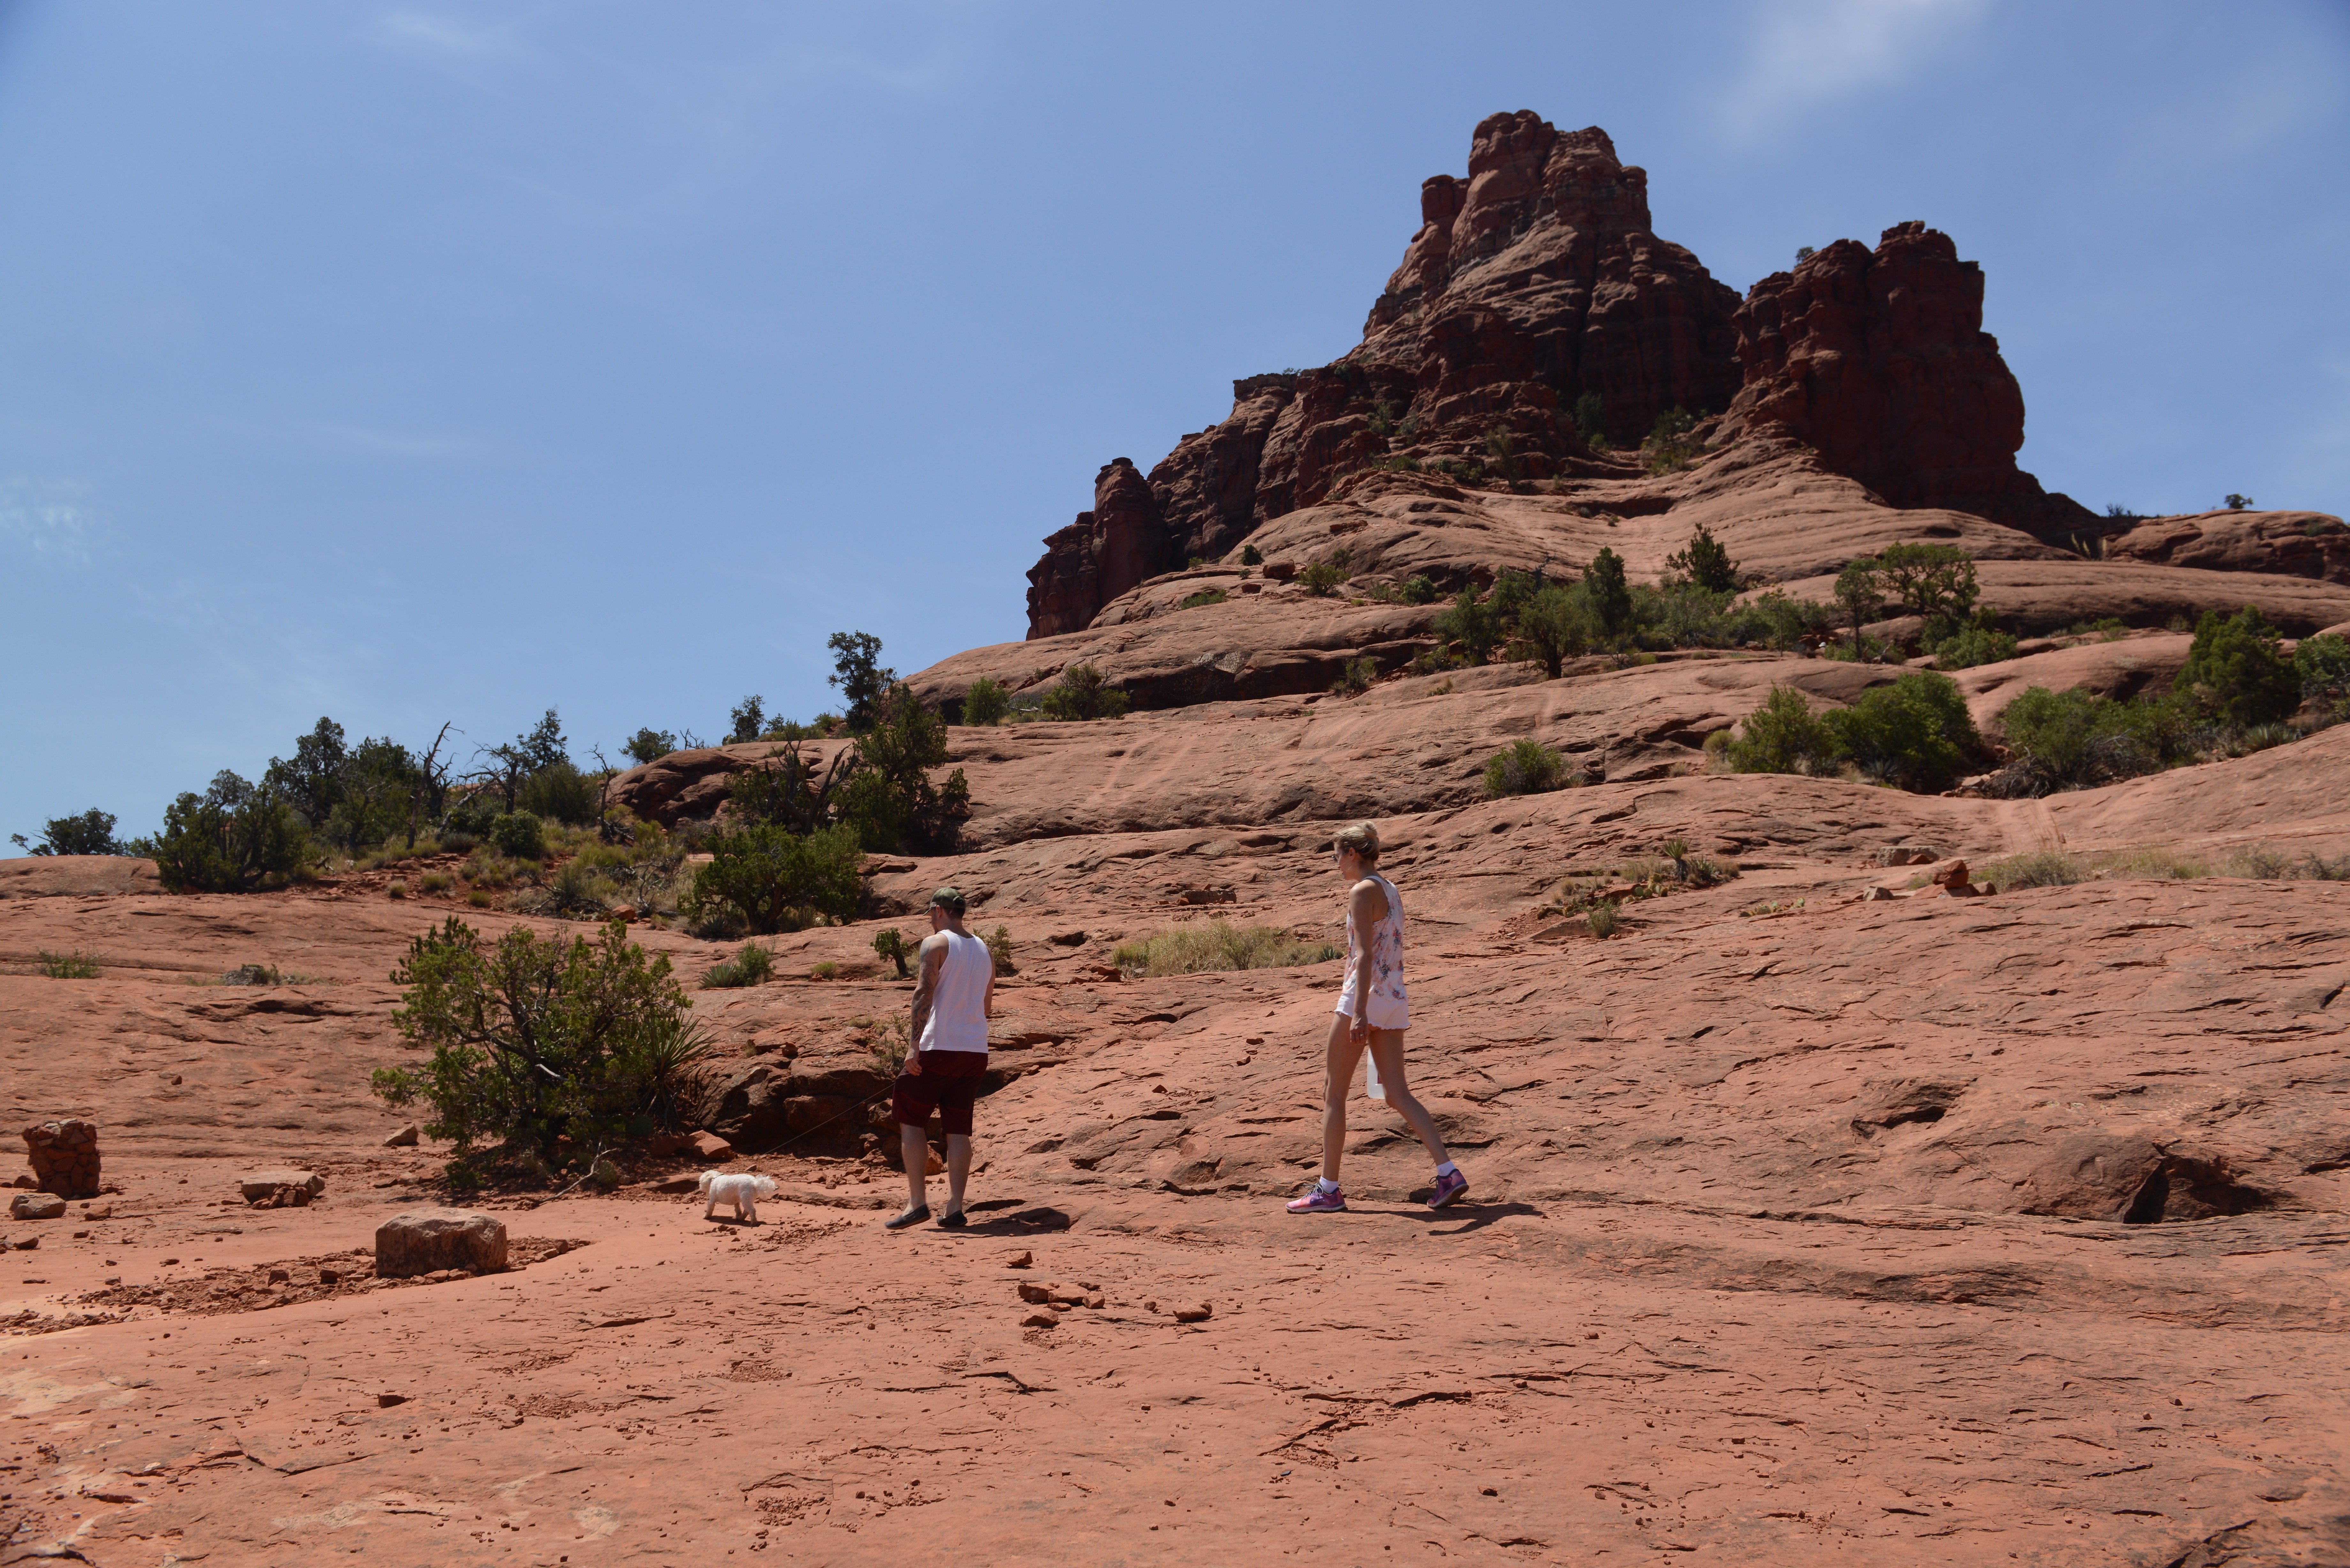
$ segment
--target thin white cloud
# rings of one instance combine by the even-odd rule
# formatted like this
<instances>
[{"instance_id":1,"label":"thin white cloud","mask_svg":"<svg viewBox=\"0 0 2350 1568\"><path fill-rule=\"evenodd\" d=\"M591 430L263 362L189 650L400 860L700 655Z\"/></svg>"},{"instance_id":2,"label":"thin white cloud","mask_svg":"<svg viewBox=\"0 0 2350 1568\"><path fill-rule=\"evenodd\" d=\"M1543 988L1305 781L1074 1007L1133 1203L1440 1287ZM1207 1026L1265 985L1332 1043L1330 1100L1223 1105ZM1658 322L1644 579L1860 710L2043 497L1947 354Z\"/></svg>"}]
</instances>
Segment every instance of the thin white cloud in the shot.
<instances>
[{"instance_id":1,"label":"thin white cloud","mask_svg":"<svg viewBox=\"0 0 2350 1568\"><path fill-rule=\"evenodd\" d=\"M0 540L39 561L83 567L90 564L103 535L99 521L86 503L86 487L68 482L39 482L15 477L0 483Z\"/></svg>"},{"instance_id":2,"label":"thin white cloud","mask_svg":"<svg viewBox=\"0 0 2350 1568\"><path fill-rule=\"evenodd\" d=\"M474 25L443 15L417 10L398 10L378 18L375 31L380 41L452 63L474 63L520 53L516 30L509 26Z\"/></svg>"},{"instance_id":3,"label":"thin white cloud","mask_svg":"<svg viewBox=\"0 0 2350 1568\"><path fill-rule=\"evenodd\" d=\"M1852 92L1898 82L1938 47L1975 22L1988 8L1987 0L1779 0L1762 10L1745 71L1723 100L1722 112L1731 130L1747 133L1814 105Z\"/></svg>"}]
</instances>

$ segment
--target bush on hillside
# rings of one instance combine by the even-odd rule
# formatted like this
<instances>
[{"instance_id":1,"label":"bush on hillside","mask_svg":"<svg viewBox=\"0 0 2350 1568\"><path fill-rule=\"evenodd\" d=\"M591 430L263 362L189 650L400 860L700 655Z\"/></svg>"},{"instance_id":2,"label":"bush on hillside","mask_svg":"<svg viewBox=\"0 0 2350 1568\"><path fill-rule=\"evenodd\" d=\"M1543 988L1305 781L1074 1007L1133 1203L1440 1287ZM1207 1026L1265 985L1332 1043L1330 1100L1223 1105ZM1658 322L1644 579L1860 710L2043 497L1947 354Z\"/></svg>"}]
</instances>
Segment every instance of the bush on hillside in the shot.
<instances>
[{"instance_id":1,"label":"bush on hillside","mask_svg":"<svg viewBox=\"0 0 2350 1568\"><path fill-rule=\"evenodd\" d=\"M1346 568L1333 561L1310 562L1297 576L1296 581L1310 596L1331 597L1338 587L1350 579Z\"/></svg>"},{"instance_id":2,"label":"bush on hillside","mask_svg":"<svg viewBox=\"0 0 2350 1568\"><path fill-rule=\"evenodd\" d=\"M1900 543L1886 548L1876 559L1875 569L1894 598L1926 622L1923 639L1928 648L1955 634L1969 623L1980 594L1975 562L1962 551L1951 545L1924 543Z\"/></svg>"},{"instance_id":3,"label":"bush on hillside","mask_svg":"<svg viewBox=\"0 0 2350 1568\"><path fill-rule=\"evenodd\" d=\"M582 826L598 821L600 806L599 781L584 774L567 757L533 774L516 793L516 810L546 820Z\"/></svg>"},{"instance_id":4,"label":"bush on hillside","mask_svg":"<svg viewBox=\"0 0 2350 1568\"><path fill-rule=\"evenodd\" d=\"M2279 636L2255 607L2247 605L2230 618L2208 610L2200 620L2188 658L2174 684L2174 691L2185 693L2198 711L2222 724L2238 729L2281 722L2290 717L2300 701L2302 682L2293 662L2281 655Z\"/></svg>"},{"instance_id":5,"label":"bush on hillside","mask_svg":"<svg viewBox=\"0 0 2350 1568\"><path fill-rule=\"evenodd\" d=\"M2018 638L1989 626L1970 624L1927 649L1934 657L1937 668L1945 671L1967 669L2015 658Z\"/></svg>"},{"instance_id":6,"label":"bush on hillside","mask_svg":"<svg viewBox=\"0 0 2350 1568\"><path fill-rule=\"evenodd\" d=\"M24 835L11 835L12 841L30 856L119 856L130 851L114 837L117 816L94 806L79 815L47 820L40 841L29 846Z\"/></svg>"},{"instance_id":7,"label":"bush on hillside","mask_svg":"<svg viewBox=\"0 0 2350 1568\"><path fill-rule=\"evenodd\" d=\"M502 853L515 859L535 861L544 858L546 852L544 824L538 816L525 809L500 815L490 822L486 836L493 846Z\"/></svg>"},{"instance_id":8,"label":"bush on hillside","mask_svg":"<svg viewBox=\"0 0 2350 1568\"><path fill-rule=\"evenodd\" d=\"M1918 670L1902 675L1890 685L1871 689L1848 707L1828 712L1823 720L1835 740L1838 759L1852 763L1864 774L1914 792L1937 793L1956 782L1983 748L1960 690L1945 675Z\"/></svg>"},{"instance_id":9,"label":"bush on hillside","mask_svg":"<svg viewBox=\"0 0 2350 1568\"><path fill-rule=\"evenodd\" d=\"M743 988L763 984L771 977L774 970L774 954L772 950L754 943L745 943L733 959L712 966L704 975L701 983L703 989Z\"/></svg>"},{"instance_id":10,"label":"bush on hillside","mask_svg":"<svg viewBox=\"0 0 2350 1568\"><path fill-rule=\"evenodd\" d=\"M1729 742L1722 754L1732 771L1742 773L1814 774L1828 771L1835 759L1835 737L1802 691L1793 687L1773 687L1762 706L1742 720L1738 735Z\"/></svg>"},{"instance_id":11,"label":"bush on hillside","mask_svg":"<svg viewBox=\"0 0 2350 1568\"><path fill-rule=\"evenodd\" d=\"M509 929L493 947L453 915L440 929L416 937L392 981L406 989L392 1019L405 1040L433 1054L422 1067L378 1068L372 1076L373 1092L396 1107L421 1101L432 1107L426 1136L456 1142L461 1162L483 1145L528 1152L543 1162L559 1159L557 1140L567 1136L582 1150L617 1140L632 1127L691 1125L708 1096L708 1039L687 1017L691 1003L671 973L670 961L627 940L625 925L613 921L592 946L584 937L543 939L525 925Z\"/></svg>"},{"instance_id":12,"label":"bush on hillside","mask_svg":"<svg viewBox=\"0 0 2350 1568\"><path fill-rule=\"evenodd\" d=\"M801 836L777 825L764 824L714 835L706 842L712 860L700 867L681 910L697 925L714 913L732 913L750 932L762 935L797 929L827 918L843 921L855 916L861 891L862 847L856 829L840 826Z\"/></svg>"},{"instance_id":13,"label":"bush on hillside","mask_svg":"<svg viewBox=\"0 0 2350 1568\"><path fill-rule=\"evenodd\" d=\"M1693 586L1711 594L1735 593L1741 585L1738 565L1701 522L1682 550L1668 556L1666 566Z\"/></svg>"},{"instance_id":14,"label":"bush on hillside","mask_svg":"<svg viewBox=\"0 0 2350 1568\"><path fill-rule=\"evenodd\" d=\"M1423 605L1434 602L1440 596L1440 591L1433 579L1423 574L1415 574L1405 580L1397 594L1401 602L1411 605Z\"/></svg>"},{"instance_id":15,"label":"bush on hillside","mask_svg":"<svg viewBox=\"0 0 2350 1568\"><path fill-rule=\"evenodd\" d=\"M981 676L968 688L962 700L962 722L966 725L981 727L993 726L1001 722L1010 707L1010 693L1004 686L990 678Z\"/></svg>"},{"instance_id":16,"label":"bush on hillside","mask_svg":"<svg viewBox=\"0 0 2350 1568\"><path fill-rule=\"evenodd\" d=\"M155 860L163 887L173 892L243 892L286 884L307 867L312 856L310 835L302 815L271 788L253 784L224 769L202 795L183 792L165 811L161 834L134 846Z\"/></svg>"},{"instance_id":17,"label":"bush on hillside","mask_svg":"<svg viewBox=\"0 0 2350 1568\"><path fill-rule=\"evenodd\" d=\"M1484 786L1487 795L1493 798L1554 791L1575 782L1567 763L1559 753L1530 738L1522 738L1489 761L1484 771Z\"/></svg>"},{"instance_id":18,"label":"bush on hillside","mask_svg":"<svg viewBox=\"0 0 2350 1568\"><path fill-rule=\"evenodd\" d=\"M2333 632L2301 639L2293 660L2303 699L2337 712L2350 703L2350 639Z\"/></svg>"},{"instance_id":19,"label":"bush on hillside","mask_svg":"<svg viewBox=\"0 0 2350 1568\"><path fill-rule=\"evenodd\" d=\"M1040 711L1048 719L1062 721L1087 721L1121 717L1128 711L1129 695L1122 689L1107 684L1097 668L1089 663L1078 663L1065 670L1059 682L1044 695Z\"/></svg>"},{"instance_id":20,"label":"bush on hillside","mask_svg":"<svg viewBox=\"0 0 2350 1568\"><path fill-rule=\"evenodd\" d=\"M680 749L677 736L672 732L642 727L624 743L623 751L638 763L650 763Z\"/></svg>"}]
</instances>

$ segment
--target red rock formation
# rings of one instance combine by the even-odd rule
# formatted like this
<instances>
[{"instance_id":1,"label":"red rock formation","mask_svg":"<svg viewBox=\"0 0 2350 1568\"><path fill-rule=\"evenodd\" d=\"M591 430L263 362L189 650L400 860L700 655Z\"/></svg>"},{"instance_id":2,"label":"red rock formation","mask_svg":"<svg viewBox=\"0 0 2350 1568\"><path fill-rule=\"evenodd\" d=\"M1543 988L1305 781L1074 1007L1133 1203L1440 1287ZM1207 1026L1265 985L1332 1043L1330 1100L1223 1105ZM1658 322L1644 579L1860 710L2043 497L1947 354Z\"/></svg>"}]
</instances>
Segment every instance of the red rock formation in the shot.
<instances>
[{"instance_id":1,"label":"red rock formation","mask_svg":"<svg viewBox=\"0 0 2350 1568\"><path fill-rule=\"evenodd\" d=\"M1570 418L1580 396L1598 393L1611 441L1633 442L1669 408L1722 410L1737 390L1733 292L1711 277L1690 253L1651 234L1644 171L1621 164L1607 134L1596 127L1563 134L1529 110L1490 117L1475 130L1466 180L1439 175L1422 186L1422 223L1368 317L1362 345L1331 367L1236 381L1234 412L1220 425L1187 437L1149 475L1156 517L1136 498L1125 514L1134 534L1110 545L1107 523L1085 520L1053 535L1031 578L1031 638L1077 630L1134 583L1100 564L1119 550L1168 564L1222 556L1263 523L1326 499L1339 480L1393 457L1473 463L1511 479L1535 480L1591 466Z\"/></svg>"},{"instance_id":2,"label":"red rock formation","mask_svg":"<svg viewBox=\"0 0 2350 1568\"><path fill-rule=\"evenodd\" d=\"M2023 440L2023 398L1991 335L1981 330L1983 280L1979 264L1960 261L1949 236L1914 221L1887 229L1876 252L1843 239L1800 263L1794 272L1774 274L1755 284L1735 316L1744 381L1723 425L1726 437L1772 429L1814 447L1825 466L1861 481L1897 507L1942 507L1973 514L2049 535L2095 526L2095 517L2068 497L2047 493L2012 461Z\"/></svg>"},{"instance_id":3,"label":"red rock formation","mask_svg":"<svg viewBox=\"0 0 2350 1568\"><path fill-rule=\"evenodd\" d=\"M2225 510L2199 514L2145 518L2122 533L2106 537L2106 549L2108 558L2211 569L2307 576L2350 585L2350 533L2341 518L2315 512Z\"/></svg>"},{"instance_id":4,"label":"red rock formation","mask_svg":"<svg viewBox=\"0 0 2350 1568\"><path fill-rule=\"evenodd\" d=\"M1079 514L1074 523L1047 538L1047 553L1029 573L1028 602L1032 638L1083 628L1104 604L1168 567L1169 543L1157 497L1128 458L1119 457L1097 473L1095 509Z\"/></svg>"}]
</instances>

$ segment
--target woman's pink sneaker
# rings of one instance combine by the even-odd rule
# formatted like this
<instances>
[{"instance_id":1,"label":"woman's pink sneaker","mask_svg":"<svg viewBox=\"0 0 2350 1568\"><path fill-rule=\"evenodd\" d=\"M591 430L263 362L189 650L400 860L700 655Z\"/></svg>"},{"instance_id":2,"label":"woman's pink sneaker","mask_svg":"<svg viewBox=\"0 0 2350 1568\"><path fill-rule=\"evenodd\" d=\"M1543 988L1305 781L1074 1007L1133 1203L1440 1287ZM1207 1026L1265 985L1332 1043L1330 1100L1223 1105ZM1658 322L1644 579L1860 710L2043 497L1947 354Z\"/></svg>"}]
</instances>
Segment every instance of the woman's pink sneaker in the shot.
<instances>
[{"instance_id":1,"label":"woman's pink sneaker","mask_svg":"<svg viewBox=\"0 0 2350 1568\"><path fill-rule=\"evenodd\" d=\"M1293 1213L1315 1213L1346 1211L1346 1200L1342 1190L1335 1189L1325 1190L1318 1184L1305 1194L1288 1202L1286 1206L1287 1211Z\"/></svg>"},{"instance_id":2,"label":"woman's pink sneaker","mask_svg":"<svg viewBox=\"0 0 2350 1568\"><path fill-rule=\"evenodd\" d=\"M1432 1210L1440 1210L1451 1204L1468 1189L1469 1182L1465 1175L1457 1169L1450 1173L1439 1173L1434 1189L1426 1205Z\"/></svg>"}]
</instances>

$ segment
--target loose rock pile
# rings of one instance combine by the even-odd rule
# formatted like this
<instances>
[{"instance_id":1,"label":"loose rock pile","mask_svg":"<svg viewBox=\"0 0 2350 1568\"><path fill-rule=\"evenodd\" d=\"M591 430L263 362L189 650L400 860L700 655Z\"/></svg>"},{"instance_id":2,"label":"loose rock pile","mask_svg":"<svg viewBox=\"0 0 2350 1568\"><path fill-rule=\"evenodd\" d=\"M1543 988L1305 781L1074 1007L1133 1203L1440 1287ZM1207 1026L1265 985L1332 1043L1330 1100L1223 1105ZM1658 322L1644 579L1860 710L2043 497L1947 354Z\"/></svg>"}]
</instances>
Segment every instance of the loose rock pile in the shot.
<instances>
[{"instance_id":1,"label":"loose rock pile","mask_svg":"<svg viewBox=\"0 0 2350 1568\"><path fill-rule=\"evenodd\" d=\"M68 1199L86 1199L99 1194L100 1164L97 1125L79 1118L68 1118L31 1125L23 1130L38 1190Z\"/></svg>"}]
</instances>

